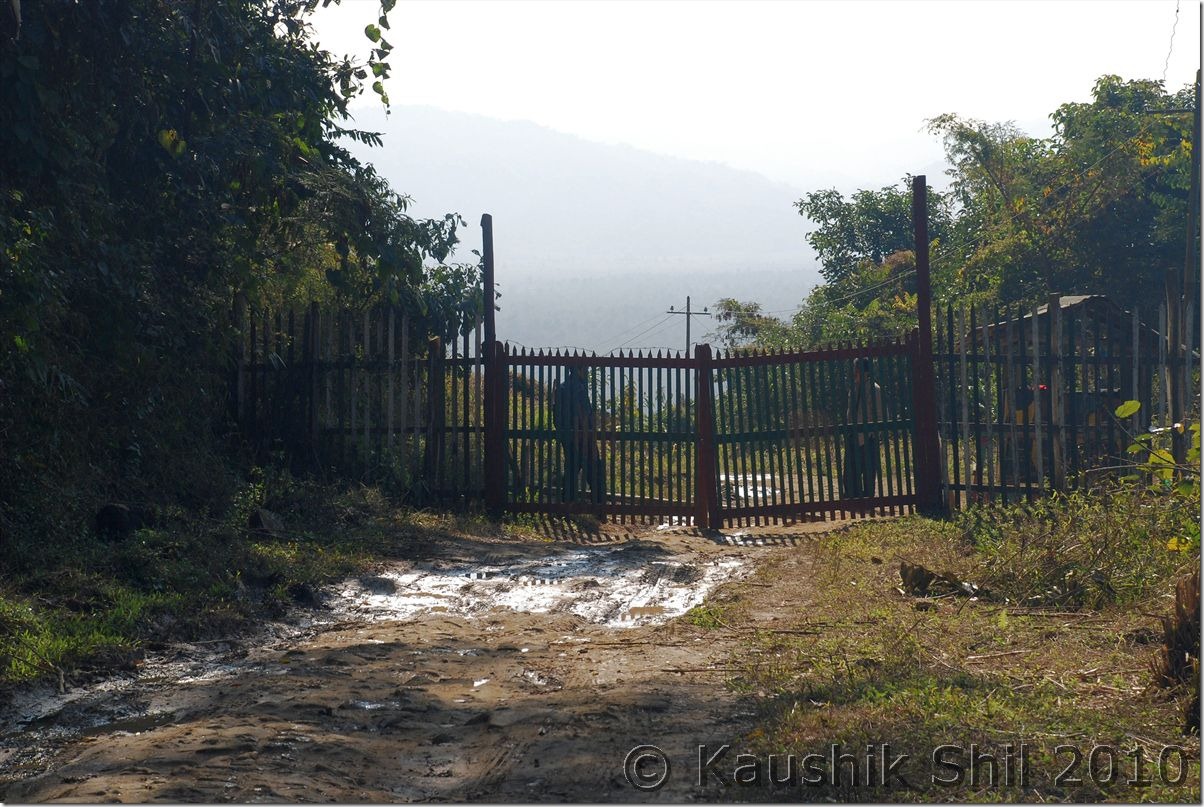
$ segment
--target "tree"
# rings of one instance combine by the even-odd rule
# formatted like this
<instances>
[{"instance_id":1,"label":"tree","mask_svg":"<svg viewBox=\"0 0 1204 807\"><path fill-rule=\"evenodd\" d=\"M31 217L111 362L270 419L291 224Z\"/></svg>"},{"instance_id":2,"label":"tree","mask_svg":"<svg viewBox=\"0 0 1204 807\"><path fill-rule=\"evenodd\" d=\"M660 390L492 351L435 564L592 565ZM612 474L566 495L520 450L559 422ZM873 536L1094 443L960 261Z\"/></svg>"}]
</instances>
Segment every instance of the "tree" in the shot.
<instances>
[{"instance_id":1,"label":"tree","mask_svg":"<svg viewBox=\"0 0 1204 807\"><path fill-rule=\"evenodd\" d=\"M1031 138L1009 123L992 123L946 114L929 121L929 130L943 139L953 182L948 194L929 192L932 283L934 302L1028 304L1043 301L1049 292L1102 294L1150 313L1164 300L1164 278L1184 263L1191 165L1192 86L1168 94L1159 81L1126 81L1110 74L1096 81L1090 102L1062 104L1051 116L1055 133L1049 138ZM909 182L898 187L858 191L847 199L834 190L811 192L795 205L818 226L807 237L819 256L825 283L814 289L789 323L760 323L748 336L752 341L811 345L834 339L863 338L909 329L914 322L914 290L908 286L912 266Z\"/></svg>"},{"instance_id":2,"label":"tree","mask_svg":"<svg viewBox=\"0 0 1204 807\"><path fill-rule=\"evenodd\" d=\"M859 190L847 200L835 189L811 192L794 204L801 215L808 218L818 226L805 237L819 257L821 275L829 282L838 282L855 274L864 263L881 264L887 255L913 247L913 230L911 208L911 179L906 176L900 186L887 186L878 191ZM948 225L950 218L945 197L929 188L930 239L939 239Z\"/></svg>"},{"instance_id":3,"label":"tree","mask_svg":"<svg viewBox=\"0 0 1204 807\"><path fill-rule=\"evenodd\" d=\"M350 305L404 298L441 313L443 290L423 264L442 262L456 241L457 216L421 221L407 215L408 200L343 148L344 138L379 143L379 136L346 128L349 101L370 88L387 103L382 83L389 74L388 13L395 0L382 0L380 18L364 32L371 45L366 62L334 57L317 46L307 19L319 0L210 0L188 3L114 1L0 3L0 248L0 499L0 525L24 519L61 489L101 491L116 477L125 485L193 492L198 474L187 474L188 458L216 450L217 436L224 434L224 393L233 301L279 302L313 294L339 298ZM122 477L121 458L135 451L144 459L137 474ZM59 508L46 508L47 534L66 525Z\"/></svg>"},{"instance_id":4,"label":"tree","mask_svg":"<svg viewBox=\"0 0 1204 807\"><path fill-rule=\"evenodd\" d=\"M943 136L948 158L953 163L954 193L960 210L955 234L945 256L961 265L950 281L960 294L982 278L1000 302L1034 302L1050 291L1106 294L1148 309L1159 304L1166 269L1182 264L1190 170L1190 114L1157 112L1166 109L1189 109L1195 102L1189 88L1169 96L1159 82L1103 76L1094 85L1092 102L1064 104L1051 115L1055 128L1054 136L1044 139L1026 137L1007 124L990 124L946 114L930 121L930 130Z\"/></svg>"}]
</instances>

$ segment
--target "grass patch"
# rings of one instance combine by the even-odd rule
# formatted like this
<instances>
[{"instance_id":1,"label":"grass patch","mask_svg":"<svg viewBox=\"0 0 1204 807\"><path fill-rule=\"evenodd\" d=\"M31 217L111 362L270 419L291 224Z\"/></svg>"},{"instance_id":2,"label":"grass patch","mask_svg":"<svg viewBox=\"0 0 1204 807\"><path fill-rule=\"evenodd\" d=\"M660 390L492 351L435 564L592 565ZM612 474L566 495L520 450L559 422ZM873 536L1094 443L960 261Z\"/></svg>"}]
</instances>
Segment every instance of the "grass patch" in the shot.
<instances>
[{"instance_id":1,"label":"grass patch","mask_svg":"<svg viewBox=\"0 0 1204 807\"><path fill-rule=\"evenodd\" d=\"M713 630L726 627L724 606L716 603L703 603L692 608L681 617L687 623L706 630Z\"/></svg>"},{"instance_id":2,"label":"grass patch","mask_svg":"<svg viewBox=\"0 0 1204 807\"><path fill-rule=\"evenodd\" d=\"M865 524L823 536L803 557L783 554L764 569L764 580L808 580L771 630L749 628L729 687L748 694L760 707L759 727L744 739L745 749L758 755L828 753L835 742L863 764L867 746L910 755L905 786L894 779L887 788L861 780L855 788L846 775L840 785L780 787L769 796L791 800L924 801L1200 801L1199 739L1185 733L1178 693L1171 699L1153 690L1151 666L1161 642L1159 617L1171 609L1174 582L1182 570L1199 564L1198 544L1190 551L1168 549L1168 540L1182 529L1183 512L1126 489L1095 497L1065 497L1032 507L972 512L953 522L914 517ZM992 590L991 600L954 596L916 598L900 591L899 564L906 561L977 583ZM968 781L969 745L1002 759L1009 744L1016 749L1026 746L1028 781L988 780L989 763L983 762L976 782ZM725 604L724 621L739 627L742 615L758 608L756 589L744 589L738 600ZM943 757L961 764L963 779L952 785L932 780L954 777L954 768L937 766L932 753L945 744L967 750ZM1143 755L1145 782L1132 785L1136 752ZM1069 778L1057 775L1075 760L1075 751L1083 755ZM1108 782L1105 767L1112 758L1119 778ZM1163 774L1158 773L1159 753L1169 753ZM1096 770L1087 766L1095 748L1115 749L1096 752ZM1180 760L1187 760L1182 782L1176 783Z\"/></svg>"},{"instance_id":3,"label":"grass patch","mask_svg":"<svg viewBox=\"0 0 1204 807\"><path fill-rule=\"evenodd\" d=\"M234 635L264 617L278 617L295 604L312 604L316 587L374 567L390 556L402 555L413 541L434 541L445 535L488 535L497 530L481 517L400 509L375 488L329 486L294 478L286 473L257 474L233 497L226 512L217 518L176 510L156 513L155 527L140 529L119 542L107 543L85 530L72 541L14 543L7 572L0 580L0 687L61 674L68 683L138 663L145 648L165 641L209 639ZM264 506L281 516L285 528L277 534L264 534L246 528L249 514Z\"/></svg>"}]
</instances>

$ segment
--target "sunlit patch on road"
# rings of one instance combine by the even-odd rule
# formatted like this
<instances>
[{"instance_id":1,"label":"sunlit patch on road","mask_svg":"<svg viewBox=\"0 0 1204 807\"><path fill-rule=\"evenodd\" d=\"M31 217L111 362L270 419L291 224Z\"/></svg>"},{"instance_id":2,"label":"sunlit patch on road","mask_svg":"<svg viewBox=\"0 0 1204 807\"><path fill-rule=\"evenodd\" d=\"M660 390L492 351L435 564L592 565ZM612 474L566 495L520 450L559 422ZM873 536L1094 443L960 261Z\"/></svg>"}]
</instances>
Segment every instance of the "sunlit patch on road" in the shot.
<instances>
[{"instance_id":1,"label":"sunlit patch on road","mask_svg":"<svg viewBox=\"0 0 1204 807\"><path fill-rule=\"evenodd\" d=\"M741 577L748 568L745 560L733 557L674 559L629 546L613 548L583 548L541 558L521 558L471 564L430 562L384 572L378 576L348 581L334 589L329 604L339 617L373 620L405 620L429 611L471 617L502 609L531 613L573 613L594 624L618 628L661 623L682 614L702 602L718 584Z\"/></svg>"}]
</instances>

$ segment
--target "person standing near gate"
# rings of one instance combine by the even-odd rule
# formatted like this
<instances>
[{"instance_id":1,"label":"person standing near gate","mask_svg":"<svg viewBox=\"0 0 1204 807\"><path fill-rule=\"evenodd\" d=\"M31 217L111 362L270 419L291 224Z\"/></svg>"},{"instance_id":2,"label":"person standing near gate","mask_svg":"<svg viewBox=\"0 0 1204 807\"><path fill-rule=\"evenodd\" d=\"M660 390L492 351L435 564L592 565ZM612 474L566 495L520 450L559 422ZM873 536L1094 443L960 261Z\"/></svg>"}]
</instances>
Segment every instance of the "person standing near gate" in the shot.
<instances>
[{"instance_id":1,"label":"person standing near gate","mask_svg":"<svg viewBox=\"0 0 1204 807\"><path fill-rule=\"evenodd\" d=\"M855 360L853 367L853 384L850 396L847 420L850 428L846 441L842 491L842 499L874 496L879 469L879 443L877 435L870 430L884 419L884 411L881 387L871 378L869 358L860 358Z\"/></svg>"},{"instance_id":2,"label":"person standing near gate","mask_svg":"<svg viewBox=\"0 0 1204 807\"><path fill-rule=\"evenodd\" d=\"M578 367L573 366L568 369L568 377L553 391L553 415L557 438L564 452L565 462L562 484L562 501L571 502L577 499L579 477L583 471L594 503L601 504L605 497L603 466L596 444L596 416L584 375Z\"/></svg>"}]
</instances>

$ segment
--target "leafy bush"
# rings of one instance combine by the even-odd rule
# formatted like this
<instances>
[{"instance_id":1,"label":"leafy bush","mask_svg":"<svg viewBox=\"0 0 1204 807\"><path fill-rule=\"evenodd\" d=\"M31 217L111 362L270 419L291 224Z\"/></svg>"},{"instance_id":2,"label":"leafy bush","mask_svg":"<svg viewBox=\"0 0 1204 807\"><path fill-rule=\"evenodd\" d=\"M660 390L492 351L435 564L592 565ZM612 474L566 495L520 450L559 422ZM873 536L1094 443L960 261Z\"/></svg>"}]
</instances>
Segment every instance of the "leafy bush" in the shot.
<instances>
[{"instance_id":1,"label":"leafy bush","mask_svg":"<svg viewBox=\"0 0 1204 807\"><path fill-rule=\"evenodd\" d=\"M1199 560L1199 487L1155 492L1132 482L1119 482L1107 491L1074 492L1007 506L992 505L969 508L958 516L957 524L980 552L986 575L980 583L1017 604L1035 606L1096 607L1139 600L1153 592L1177 570Z\"/></svg>"}]
</instances>

